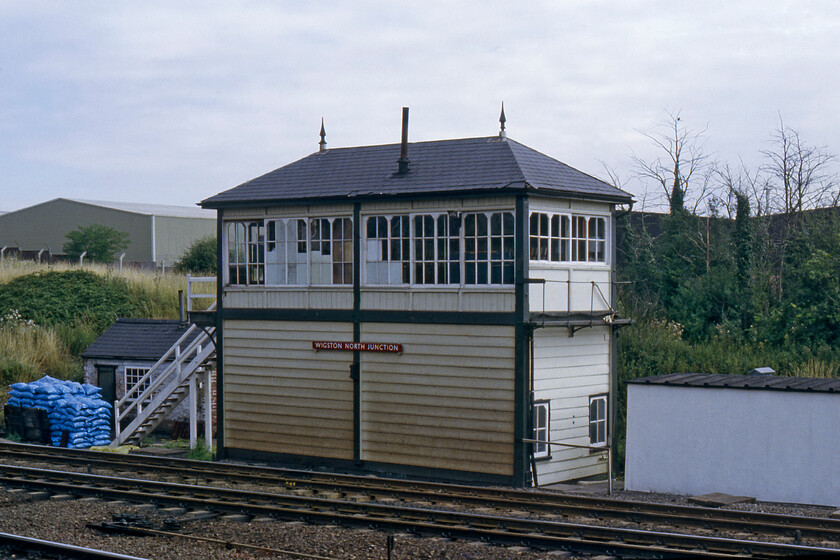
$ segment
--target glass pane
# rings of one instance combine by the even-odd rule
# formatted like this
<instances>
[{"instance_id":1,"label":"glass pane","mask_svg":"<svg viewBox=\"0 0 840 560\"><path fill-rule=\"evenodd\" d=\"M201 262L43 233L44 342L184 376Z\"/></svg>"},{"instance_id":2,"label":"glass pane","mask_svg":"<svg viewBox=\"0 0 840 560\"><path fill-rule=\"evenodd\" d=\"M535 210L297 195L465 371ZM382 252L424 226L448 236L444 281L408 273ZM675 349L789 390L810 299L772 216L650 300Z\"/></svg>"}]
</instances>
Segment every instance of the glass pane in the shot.
<instances>
[{"instance_id":1,"label":"glass pane","mask_svg":"<svg viewBox=\"0 0 840 560\"><path fill-rule=\"evenodd\" d=\"M491 235L497 235L497 236L502 234L502 229L501 216L498 212L491 215Z\"/></svg>"},{"instance_id":2,"label":"glass pane","mask_svg":"<svg viewBox=\"0 0 840 560\"><path fill-rule=\"evenodd\" d=\"M507 212L503 214L504 235L509 235L514 236L514 218L512 213Z\"/></svg>"},{"instance_id":3,"label":"glass pane","mask_svg":"<svg viewBox=\"0 0 840 560\"><path fill-rule=\"evenodd\" d=\"M487 219L486 215L482 214L478 214L477 217L476 228L477 226L477 235L481 237L486 237L488 234L488 226Z\"/></svg>"},{"instance_id":4,"label":"glass pane","mask_svg":"<svg viewBox=\"0 0 840 560\"><path fill-rule=\"evenodd\" d=\"M376 225L376 217L369 217L367 221L367 231L366 235L368 239L377 238Z\"/></svg>"}]
</instances>

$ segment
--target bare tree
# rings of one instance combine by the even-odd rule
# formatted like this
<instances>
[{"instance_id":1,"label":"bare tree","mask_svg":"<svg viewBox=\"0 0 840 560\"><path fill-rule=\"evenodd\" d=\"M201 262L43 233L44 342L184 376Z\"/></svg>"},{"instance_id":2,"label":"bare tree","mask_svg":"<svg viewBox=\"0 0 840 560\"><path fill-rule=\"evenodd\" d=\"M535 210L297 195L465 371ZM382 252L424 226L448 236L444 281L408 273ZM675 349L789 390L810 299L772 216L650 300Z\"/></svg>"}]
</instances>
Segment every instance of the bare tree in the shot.
<instances>
[{"instance_id":1,"label":"bare tree","mask_svg":"<svg viewBox=\"0 0 840 560\"><path fill-rule=\"evenodd\" d=\"M686 210L686 206L690 206L690 212L695 214L711 193L712 181L714 167L703 150L704 136L708 127L698 131L692 131L683 126L679 113L671 113L666 120L659 124L654 132L643 133L659 150L660 156L649 162L635 155L631 156L638 177L643 180L651 180L656 183L667 201L672 214Z\"/></svg>"},{"instance_id":2,"label":"bare tree","mask_svg":"<svg viewBox=\"0 0 840 560\"><path fill-rule=\"evenodd\" d=\"M829 205L836 206L838 198L837 189L838 179L831 167L836 158L823 147L811 146L804 142L797 131L785 125L780 115L779 124L773 135L774 148L762 151L768 162L764 169L768 177L768 200L772 194L773 209L780 214L778 232L774 235L776 272L775 277L776 295L780 300L784 293L785 259L789 242L798 229L803 226L804 211Z\"/></svg>"},{"instance_id":3,"label":"bare tree","mask_svg":"<svg viewBox=\"0 0 840 560\"><path fill-rule=\"evenodd\" d=\"M798 215L805 210L837 203L837 175L830 170L831 165L836 159L834 155L827 152L825 147L810 146L803 141L797 131L785 125L780 115L778 127L773 135L774 148L761 151L768 161L765 169L774 180L772 185L774 192L773 200L777 211L785 214Z\"/></svg>"},{"instance_id":4,"label":"bare tree","mask_svg":"<svg viewBox=\"0 0 840 560\"><path fill-rule=\"evenodd\" d=\"M771 189L768 176L762 169L750 170L741 159L738 167L734 169L727 163L715 170L718 186L715 193L709 198L715 201L716 205L725 209L728 218L734 219L737 212L737 195L745 196L748 200L752 216L764 216L770 214L769 194Z\"/></svg>"}]
</instances>

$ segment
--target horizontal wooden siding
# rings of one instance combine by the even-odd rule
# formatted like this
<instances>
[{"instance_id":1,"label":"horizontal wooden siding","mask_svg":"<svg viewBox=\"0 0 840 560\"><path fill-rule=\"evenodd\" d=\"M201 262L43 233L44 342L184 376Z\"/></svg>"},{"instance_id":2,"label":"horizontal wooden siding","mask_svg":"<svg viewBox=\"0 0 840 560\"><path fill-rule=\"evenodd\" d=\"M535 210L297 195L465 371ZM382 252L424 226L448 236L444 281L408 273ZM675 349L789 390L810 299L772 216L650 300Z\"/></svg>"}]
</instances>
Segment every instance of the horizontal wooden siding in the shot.
<instances>
[{"instance_id":1,"label":"horizontal wooden siding","mask_svg":"<svg viewBox=\"0 0 840 560\"><path fill-rule=\"evenodd\" d=\"M550 411L549 437L551 441L559 441L576 445L589 445L589 397L609 392L609 366L610 336L609 327L596 327L579 330L570 338L566 328L545 328L536 330L534 336L534 378L535 400L550 400ZM551 459L537 462L539 484L545 484L589 476L606 472L606 465L601 454L591 454L588 450L556 446L551 446Z\"/></svg>"},{"instance_id":2,"label":"horizontal wooden siding","mask_svg":"<svg viewBox=\"0 0 840 560\"><path fill-rule=\"evenodd\" d=\"M224 389L225 443L227 447L261 452L291 454L342 459L353 459L353 391L349 367L352 361L352 352L317 352L312 349L312 340L352 341L352 325L320 322L291 322L226 320L224 326Z\"/></svg>"},{"instance_id":3,"label":"horizontal wooden siding","mask_svg":"<svg viewBox=\"0 0 840 560\"><path fill-rule=\"evenodd\" d=\"M435 469L448 469L508 476L512 474L513 453L514 373L514 331L512 327L492 326L381 324L362 324L362 342L393 342L403 344L403 352L399 354L369 352L362 355L362 460L402 464Z\"/></svg>"}]
</instances>

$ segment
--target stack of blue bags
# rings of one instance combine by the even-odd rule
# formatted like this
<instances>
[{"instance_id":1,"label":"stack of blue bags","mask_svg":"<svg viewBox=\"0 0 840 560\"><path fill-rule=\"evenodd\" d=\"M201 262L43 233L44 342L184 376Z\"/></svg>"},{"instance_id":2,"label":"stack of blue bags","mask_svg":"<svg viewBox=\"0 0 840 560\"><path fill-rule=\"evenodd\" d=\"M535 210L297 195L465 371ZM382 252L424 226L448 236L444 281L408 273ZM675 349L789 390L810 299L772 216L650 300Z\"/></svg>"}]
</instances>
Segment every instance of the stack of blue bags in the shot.
<instances>
[{"instance_id":1,"label":"stack of blue bags","mask_svg":"<svg viewBox=\"0 0 840 560\"><path fill-rule=\"evenodd\" d=\"M11 386L9 405L44 409L48 412L51 441L54 446L60 445L63 432L68 431L67 448L84 448L110 444L111 413L112 405L101 398L101 388L76 382L59 380L47 375L38 380L30 383L16 383Z\"/></svg>"}]
</instances>

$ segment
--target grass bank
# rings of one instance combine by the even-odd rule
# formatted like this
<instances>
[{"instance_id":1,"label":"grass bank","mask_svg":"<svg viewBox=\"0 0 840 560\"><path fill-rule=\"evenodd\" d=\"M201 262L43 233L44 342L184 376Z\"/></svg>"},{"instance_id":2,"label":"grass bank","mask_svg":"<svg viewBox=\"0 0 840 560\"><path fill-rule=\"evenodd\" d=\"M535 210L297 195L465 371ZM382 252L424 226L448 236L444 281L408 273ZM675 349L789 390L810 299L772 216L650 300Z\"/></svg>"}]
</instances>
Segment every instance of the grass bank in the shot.
<instances>
[{"instance_id":1,"label":"grass bank","mask_svg":"<svg viewBox=\"0 0 840 560\"><path fill-rule=\"evenodd\" d=\"M126 268L120 271L101 265L91 264L83 267L67 264L46 265L6 258L0 265L0 382L4 387L19 381L28 382L47 374L60 379L82 380L82 366L79 354L119 317L174 319L179 316L178 291L187 289L185 276L179 274L146 272Z\"/></svg>"}]
</instances>

